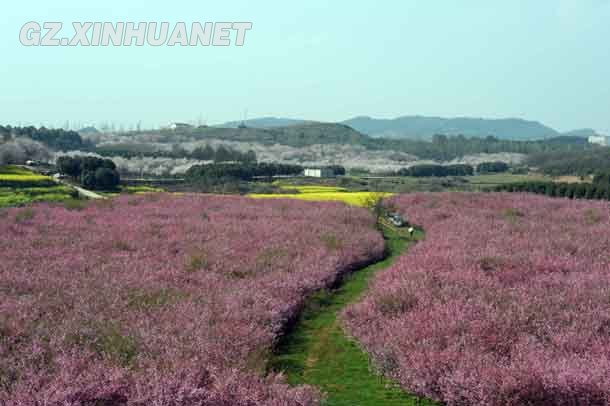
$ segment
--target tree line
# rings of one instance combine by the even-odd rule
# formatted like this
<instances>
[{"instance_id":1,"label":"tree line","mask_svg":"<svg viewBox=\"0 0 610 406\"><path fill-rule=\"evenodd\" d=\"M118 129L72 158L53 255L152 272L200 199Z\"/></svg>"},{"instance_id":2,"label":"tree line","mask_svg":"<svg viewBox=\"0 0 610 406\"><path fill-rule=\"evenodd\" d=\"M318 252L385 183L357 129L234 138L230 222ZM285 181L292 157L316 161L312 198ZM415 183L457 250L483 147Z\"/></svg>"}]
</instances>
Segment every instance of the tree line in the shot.
<instances>
[{"instance_id":1,"label":"tree line","mask_svg":"<svg viewBox=\"0 0 610 406\"><path fill-rule=\"evenodd\" d=\"M346 174L346 170L344 166L338 165L331 165L324 167L329 170L336 176L345 176Z\"/></svg>"},{"instance_id":2,"label":"tree line","mask_svg":"<svg viewBox=\"0 0 610 406\"><path fill-rule=\"evenodd\" d=\"M417 165L407 168L402 168L395 173L399 176L422 177L437 177L460 176L470 176L474 174L474 168L470 165L446 165L448 166L429 164L425 164L421 165Z\"/></svg>"},{"instance_id":3,"label":"tree line","mask_svg":"<svg viewBox=\"0 0 610 406\"><path fill-rule=\"evenodd\" d=\"M558 197L574 199L592 199L610 200L610 174L606 173L605 174L597 175L592 183L559 183L548 181L535 181L514 183L497 186L494 190L500 192L525 192L545 195L551 197Z\"/></svg>"},{"instance_id":4,"label":"tree line","mask_svg":"<svg viewBox=\"0 0 610 406\"><path fill-rule=\"evenodd\" d=\"M65 156L58 158L56 164L58 172L67 176L78 182L84 187L88 189L99 190L112 190L117 188L120 182L120 175L117 170L116 166L112 160L88 156L80 156L74 157Z\"/></svg>"},{"instance_id":5,"label":"tree line","mask_svg":"<svg viewBox=\"0 0 610 406\"><path fill-rule=\"evenodd\" d=\"M68 131L61 129L48 129L44 127L38 128L32 126L24 127L0 126L0 138L6 142L13 139L26 138L39 142L51 149L58 151L83 150L91 146L84 141L78 133L74 131Z\"/></svg>"},{"instance_id":6,"label":"tree line","mask_svg":"<svg viewBox=\"0 0 610 406\"><path fill-rule=\"evenodd\" d=\"M204 137L246 142L255 142L267 145L280 144L298 148L318 144L360 145L370 150L385 150L398 151L415 155L421 159L427 159L441 161L447 161L467 155L486 153L511 153L532 154L553 151L580 151L592 148L585 138L573 136L562 136L544 140L524 141L504 140L493 136L483 137L468 137L463 135L451 136L440 134L436 135L430 140L378 138L369 137L343 125L328 125L322 123L271 129L254 129L234 130L214 128L196 129L191 131L190 135Z\"/></svg>"},{"instance_id":7,"label":"tree line","mask_svg":"<svg viewBox=\"0 0 610 406\"><path fill-rule=\"evenodd\" d=\"M303 166L295 165L272 163L217 163L219 164L199 165L191 167L186 173L186 178L191 181L212 180L237 180L248 181L258 177L293 176L300 175L303 171Z\"/></svg>"},{"instance_id":8,"label":"tree line","mask_svg":"<svg viewBox=\"0 0 610 406\"><path fill-rule=\"evenodd\" d=\"M557 176L572 175L585 176L605 171L610 171L610 148L604 147L593 147L590 149L579 151L553 151L534 154L528 157L526 162L530 167L534 167L546 174L552 176Z\"/></svg>"},{"instance_id":9,"label":"tree line","mask_svg":"<svg viewBox=\"0 0 610 406\"><path fill-rule=\"evenodd\" d=\"M440 161L447 161L468 155L484 153L504 153L537 154L557 151L567 153L596 149L587 143L586 139L577 137L559 137L547 140L525 141L501 140L492 136L483 138L475 137L467 137L462 135L450 136L440 134L434 136L431 141L402 139L369 138L363 142L366 147L374 150L394 150L412 154L422 159L428 159Z\"/></svg>"},{"instance_id":10,"label":"tree line","mask_svg":"<svg viewBox=\"0 0 610 406\"><path fill-rule=\"evenodd\" d=\"M444 165L429 164L417 165L407 168L402 168L394 174L398 176L423 177L438 177L461 176L471 176L475 174L475 171L480 174L505 172L509 170L509 165L503 162L485 162L476 166L476 168L471 165L464 164Z\"/></svg>"},{"instance_id":11,"label":"tree line","mask_svg":"<svg viewBox=\"0 0 610 406\"><path fill-rule=\"evenodd\" d=\"M225 146L221 145L215 148L209 145L198 147L191 151L189 151L175 144L170 151L148 151L144 148L138 149L132 146L118 145L110 145L105 146L96 147L95 152L100 155L105 156L118 156L129 159L141 157L164 158L180 159L185 158L204 161L212 161L216 163L230 162L251 163L257 162L257 157L255 152L251 150L244 152Z\"/></svg>"}]
</instances>

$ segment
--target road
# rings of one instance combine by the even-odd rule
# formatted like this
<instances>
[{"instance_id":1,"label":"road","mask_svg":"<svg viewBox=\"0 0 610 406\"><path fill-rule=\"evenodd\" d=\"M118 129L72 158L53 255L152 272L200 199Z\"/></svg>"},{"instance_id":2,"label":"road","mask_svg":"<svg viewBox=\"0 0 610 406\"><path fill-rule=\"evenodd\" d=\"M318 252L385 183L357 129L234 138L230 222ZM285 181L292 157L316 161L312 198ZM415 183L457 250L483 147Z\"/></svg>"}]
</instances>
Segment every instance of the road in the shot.
<instances>
[{"instance_id":1,"label":"road","mask_svg":"<svg viewBox=\"0 0 610 406\"><path fill-rule=\"evenodd\" d=\"M178 183L185 182L186 179L182 178L169 178L165 179L161 178L123 178L122 176L121 180L124 182L129 183Z\"/></svg>"},{"instance_id":2,"label":"road","mask_svg":"<svg viewBox=\"0 0 610 406\"><path fill-rule=\"evenodd\" d=\"M80 196L90 199L95 200L103 199L107 199L107 197L98 194L92 191L85 189L62 180L55 179L56 182L73 188L78 192Z\"/></svg>"}]
</instances>

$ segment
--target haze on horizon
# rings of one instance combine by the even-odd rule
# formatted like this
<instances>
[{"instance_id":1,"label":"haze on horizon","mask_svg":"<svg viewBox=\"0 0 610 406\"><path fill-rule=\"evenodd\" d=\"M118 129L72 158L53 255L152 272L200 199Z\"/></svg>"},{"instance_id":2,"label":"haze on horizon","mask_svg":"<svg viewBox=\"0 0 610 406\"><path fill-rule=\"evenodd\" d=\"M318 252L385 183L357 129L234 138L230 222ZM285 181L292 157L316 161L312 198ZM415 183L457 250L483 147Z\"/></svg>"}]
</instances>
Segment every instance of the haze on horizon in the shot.
<instances>
[{"instance_id":1,"label":"haze on horizon","mask_svg":"<svg viewBox=\"0 0 610 406\"><path fill-rule=\"evenodd\" d=\"M457 116L495 118L514 117L536 120L561 131L587 127L610 134L610 53L606 42L610 35L610 0L520 0L415 1L371 1L361 2L312 0L298 5L272 0L262 4L239 0L229 3L188 0L178 3L152 4L143 0L82 3L76 0L36 1L4 4L0 27L0 50L5 60L0 66L0 124L62 126L65 121L96 124L110 121L131 126L141 120L144 127L155 127L173 121L205 121L212 124L241 119L247 108L249 118L265 116L289 117L325 121L341 121L361 114L386 119L404 115ZM19 28L28 21L61 21L70 26L72 21L140 22L247 21L254 23L243 47L23 47L18 40Z\"/></svg>"}]
</instances>

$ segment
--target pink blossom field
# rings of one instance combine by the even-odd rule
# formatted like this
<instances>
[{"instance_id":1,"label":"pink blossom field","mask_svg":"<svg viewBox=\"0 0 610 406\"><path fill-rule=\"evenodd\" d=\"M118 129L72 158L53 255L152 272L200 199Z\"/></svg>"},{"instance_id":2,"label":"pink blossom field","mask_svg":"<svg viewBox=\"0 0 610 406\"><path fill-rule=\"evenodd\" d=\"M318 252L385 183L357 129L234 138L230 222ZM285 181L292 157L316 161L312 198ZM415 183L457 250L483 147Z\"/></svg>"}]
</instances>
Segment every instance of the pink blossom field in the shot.
<instances>
[{"instance_id":1,"label":"pink blossom field","mask_svg":"<svg viewBox=\"0 0 610 406\"><path fill-rule=\"evenodd\" d=\"M377 259L383 254L383 242L368 211L335 203L315 203L292 200L259 201L238 197L147 195L89 204L79 211L45 205L0 211L0 405L90 406L285 405L312 405L318 403L319 393L311 387L288 387L279 376L265 376L265 360L282 331L298 313L307 295L334 282L339 275L357 264Z\"/></svg>"},{"instance_id":2,"label":"pink blossom field","mask_svg":"<svg viewBox=\"0 0 610 406\"><path fill-rule=\"evenodd\" d=\"M405 390L438 400L448 405L610 405L610 207L608 203L564 200L528 195L502 194L443 194L405 195L394 198L393 202L410 221L424 228L425 239L400 258L396 264L378 274L365 298L345 311L343 317L346 327L371 355L380 371L397 380Z\"/></svg>"}]
</instances>

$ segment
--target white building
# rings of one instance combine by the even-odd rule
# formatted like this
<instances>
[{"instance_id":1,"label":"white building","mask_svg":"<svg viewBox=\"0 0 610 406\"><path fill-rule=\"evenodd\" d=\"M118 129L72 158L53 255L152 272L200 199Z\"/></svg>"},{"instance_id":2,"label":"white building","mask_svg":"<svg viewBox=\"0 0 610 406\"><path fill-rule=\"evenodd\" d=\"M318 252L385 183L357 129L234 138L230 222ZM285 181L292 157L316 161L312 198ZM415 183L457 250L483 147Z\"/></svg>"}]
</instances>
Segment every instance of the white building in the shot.
<instances>
[{"instance_id":1,"label":"white building","mask_svg":"<svg viewBox=\"0 0 610 406\"><path fill-rule=\"evenodd\" d=\"M595 144L603 146L610 146L610 137L598 135L599 136L590 136L587 141L591 144Z\"/></svg>"},{"instance_id":2,"label":"white building","mask_svg":"<svg viewBox=\"0 0 610 406\"><path fill-rule=\"evenodd\" d=\"M325 168L306 168L304 171L304 176L307 177L322 178L333 177L335 172L331 169Z\"/></svg>"}]
</instances>

